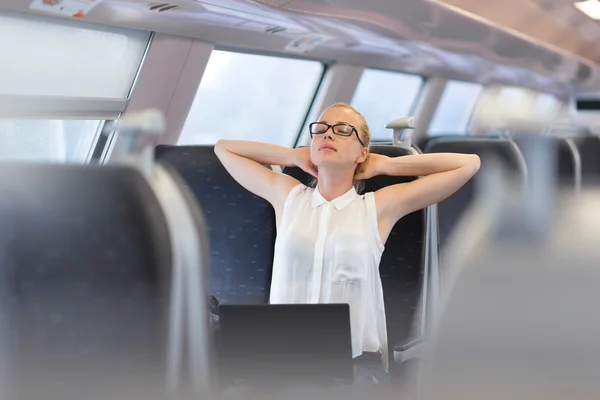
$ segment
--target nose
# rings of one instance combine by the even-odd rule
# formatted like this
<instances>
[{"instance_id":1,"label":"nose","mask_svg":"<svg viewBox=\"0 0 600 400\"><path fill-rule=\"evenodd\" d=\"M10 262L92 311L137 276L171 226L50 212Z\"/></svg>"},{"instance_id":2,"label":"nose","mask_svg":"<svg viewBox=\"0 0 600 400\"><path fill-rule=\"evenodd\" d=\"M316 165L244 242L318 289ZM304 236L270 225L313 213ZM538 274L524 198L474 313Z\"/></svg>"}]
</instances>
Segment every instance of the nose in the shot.
<instances>
[{"instance_id":1,"label":"nose","mask_svg":"<svg viewBox=\"0 0 600 400\"><path fill-rule=\"evenodd\" d=\"M333 128L330 128L325 131L323 136L323 140L327 139L325 138L333 139Z\"/></svg>"}]
</instances>

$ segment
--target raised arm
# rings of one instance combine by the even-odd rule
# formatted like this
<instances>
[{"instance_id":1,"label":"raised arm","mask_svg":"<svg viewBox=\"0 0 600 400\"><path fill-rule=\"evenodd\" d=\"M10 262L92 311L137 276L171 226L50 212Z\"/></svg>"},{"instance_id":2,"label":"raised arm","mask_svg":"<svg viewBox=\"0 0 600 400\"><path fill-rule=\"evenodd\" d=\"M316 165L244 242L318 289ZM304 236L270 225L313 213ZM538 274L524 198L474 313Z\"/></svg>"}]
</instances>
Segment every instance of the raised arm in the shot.
<instances>
[{"instance_id":1,"label":"raised arm","mask_svg":"<svg viewBox=\"0 0 600 400\"><path fill-rule=\"evenodd\" d=\"M408 183L393 185L381 189L375 193L376 202L378 210L378 218L380 222L380 232L390 230L397 221L405 215L441 201L453 194L476 174L480 167L480 160L477 155L469 154L445 153L411 155L392 158L373 154L369 156L373 158L370 162L373 175L380 174L395 176L422 176L420 178Z\"/></svg>"},{"instance_id":2,"label":"raised arm","mask_svg":"<svg viewBox=\"0 0 600 400\"><path fill-rule=\"evenodd\" d=\"M226 169L236 181L246 189L271 203L277 212L281 211L286 198L292 188L298 184L297 180L287 175L275 172L265 166L266 165L292 166L297 165L307 171L306 163L310 163L307 151L302 149L294 149L271 144L256 142L236 140L219 140L215 146L215 153Z\"/></svg>"}]
</instances>

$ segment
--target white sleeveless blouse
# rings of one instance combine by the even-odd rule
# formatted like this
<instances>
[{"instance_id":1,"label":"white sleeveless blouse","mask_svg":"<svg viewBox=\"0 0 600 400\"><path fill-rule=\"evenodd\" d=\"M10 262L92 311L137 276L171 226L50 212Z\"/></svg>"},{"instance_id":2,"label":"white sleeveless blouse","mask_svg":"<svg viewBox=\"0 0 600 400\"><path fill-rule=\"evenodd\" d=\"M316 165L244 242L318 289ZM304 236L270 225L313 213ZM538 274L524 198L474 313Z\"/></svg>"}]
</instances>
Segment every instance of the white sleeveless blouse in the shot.
<instances>
[{"instance_id":1,"label":"white sleeveless blouse","mask_svg":"<svg viewBox=\"0 0 600 400\"><path fill-rule=\"evenodd\" d=\"M379 273L379 265L384 246L379 236L374 193L359 195L353 188L343 195L329 202L323 198L318 189L299 184L292 189L285 203L276 239L270 298L270 304L311 303L349 303L350 310L353 357L359 357L363 352L381 352L385 369L388 369L388 346L382 285Z\"/></svg>"}]
</instances>

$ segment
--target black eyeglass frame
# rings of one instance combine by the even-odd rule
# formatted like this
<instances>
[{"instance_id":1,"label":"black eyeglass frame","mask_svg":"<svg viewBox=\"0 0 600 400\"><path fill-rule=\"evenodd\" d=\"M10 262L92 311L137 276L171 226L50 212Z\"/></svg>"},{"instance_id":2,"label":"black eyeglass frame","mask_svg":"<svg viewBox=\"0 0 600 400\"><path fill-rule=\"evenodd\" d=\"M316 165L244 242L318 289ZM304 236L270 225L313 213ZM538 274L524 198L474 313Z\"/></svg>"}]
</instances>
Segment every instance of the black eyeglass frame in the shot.
<instances>
[{"instance_id":1,"label":"black eyeglass frame","mask_svg":"<svg viewBox=\"0 0 600 400\"><path fill-rule=\"evenodd\" d=\"M353 125L345 123L339 123L334 125L330 125L324 122L313 122L309 124L309 133L312 140L313 135L325 134L330 128L335 135L347 137L355 133L357 138L364 148L364 144L361 139L356 128ZM322 125L327 126L327 129L322 132L316 133L313 132L313 125ZM340 133L336 132L335 128L339 126L351 127L350 133L343 132L345 133Z\"/></svg>"}]
</instances>

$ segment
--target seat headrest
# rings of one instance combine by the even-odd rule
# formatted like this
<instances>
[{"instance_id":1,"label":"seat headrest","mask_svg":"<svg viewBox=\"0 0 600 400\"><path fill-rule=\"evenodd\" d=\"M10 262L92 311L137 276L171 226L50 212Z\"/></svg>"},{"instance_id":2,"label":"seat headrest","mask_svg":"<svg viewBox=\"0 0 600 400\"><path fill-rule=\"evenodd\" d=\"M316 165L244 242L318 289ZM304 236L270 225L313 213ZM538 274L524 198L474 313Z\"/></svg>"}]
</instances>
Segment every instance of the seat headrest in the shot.
<instances>
[{"instance_id":1,"label":"seat headrest","mask_svg":"<svg viewBox=\"0 0 600 400\"><path fill-rule=\"evenodd\" d=\"M391 157L395 157L409 155L411 154L410 150L401 147L395 146L376 145L372 145L370 148L370 153L383 155Z\"/></svg>"},{"instance_id":2,"label":"seat headrest","mask_svg":"<svg viewBox=\"0 0 600 400\"><path fill-rule=\"evenodd\" d=\"M18 274L31 274L31 279L40 280L83 279L92 275L96 283L106 279L112 282L118 274L120 280L135 281L148 274L160 265L170 264L168 230L159 204L149 184L138 171L133 168L118 166L46 165L0 163L0 221L0 238L3 232L14 238L7 251L21 268Z\"/></svg>"},{"instance_id":3,"label":"seat headrest","mask_svg":"<svg viewBox=\"0 0 600 400\"><path fill-rule=\"evenodd\" d=\"M440 137L438 138L433 138L427 143L426 152L430 151L436 147L452 148L456 147L467 148L474 148L478 149L484 147L503 147L510 146L512 142L505 138L474 137Z\"/></svg>"},{"instance_id":4,"label":"seat headrest","mask_svg":"<svg viewBox=\"0 0 600 400\"><path fill-rule=\"evenodd\" d=\"M425 153L440 153L444 152L457 153L476 154L480 156L482 160L482 167L484 167L488 155L492 154L499 157L500 161L511 170L520 170L524 168L523 164L522 155L516 144L511 140L502 138L466 137L459 137L449 138L438 138L430 140L426 146Z\"/></svg>"},{"instance_id":5,"label":"seat headrest","mask_svg":"<svg viewBox=\"0 0 600 400\"><path fill-rule=\"evenodd\" d=\"M214 152L214 146L210 145L191 145L187 146L165 145L159 145L155 147L155 159L169 159L170 162L186 162L190 160L194 161L196 163L203 163L207 160L211 160L217 158Z\"/></svg>"}]
</instances>

